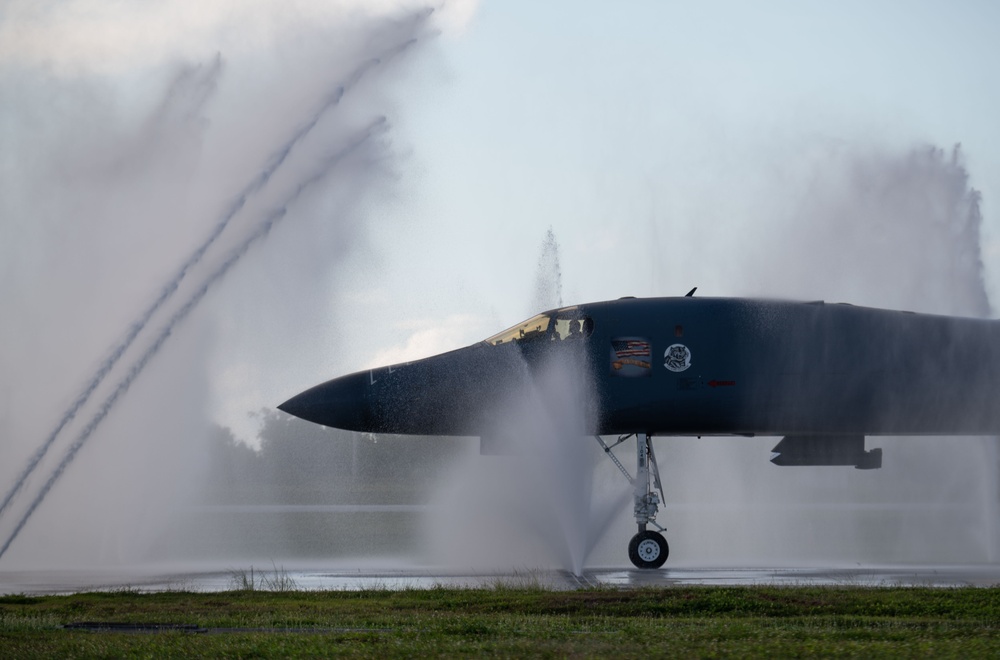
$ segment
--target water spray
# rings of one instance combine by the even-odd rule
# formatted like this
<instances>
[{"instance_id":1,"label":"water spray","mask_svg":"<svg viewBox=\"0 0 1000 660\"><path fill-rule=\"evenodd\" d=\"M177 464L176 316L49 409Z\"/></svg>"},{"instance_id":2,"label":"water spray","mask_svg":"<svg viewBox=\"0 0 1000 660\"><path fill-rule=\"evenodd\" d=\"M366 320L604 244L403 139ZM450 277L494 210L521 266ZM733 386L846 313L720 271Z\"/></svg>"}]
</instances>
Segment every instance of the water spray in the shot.
<instances>
[{"instance_id":1,"label":"water spray","mask_svg":"<svg viewBox=\"0 0 1000 660\"><path fill-rule=\"evenodd\" d=\"M164 326L151 346L133 363L128 372L101 406L64 455L0 549L0 558L4 555L25 525L83 446L144 369L158 353L173 331L197 306L208 292L249 250L253 245L267 236L273 227L285 217L288 206L292 204L311 186L326 177L334 167L353 153L375 135L383 133L387 127L386 118L379 117L361 131L351 143L325 160L313 175L300 183L278 208L268 214L255 229L198 288Z\"/></svg>"},{"instance_id":2,"label":"water spray","mask_svg":"<svg viewBox=\"0 0 1000 660\"><path fill-rule=\"evenodd\" d=\"M195 249L161 290L160 294L130 327L125 336L101 364L97 371L62 416L59 422L32 456L0 504L0 519L65 427L73 421L79 412L152 318L174 294L191 269L199 263L210 248L222 234L235 216L243 209L248 199L263 189L287 159L297 145L303 141L327 113L338 106L345 95L355 87L369 71L403 53L417 42L414 37L386 50L378 57L370 58L354 69L344 82L337 85L308 120L270 158L264 168L236 197L205 240Z\"/></svg>"},{"instance_id":3,"label":"water spray","mask_svg":"<svg viewBox=\"0 0 1000 660\"><path fill-rule=\"evenodd\" d=\"M535 313L540 310L559 307L563 306L562 293L562 276L559 257L559 245L554 232L551 226L547 231L543 240L536 268L535 288L530 313Z\"/></svg>"}]
</instances>

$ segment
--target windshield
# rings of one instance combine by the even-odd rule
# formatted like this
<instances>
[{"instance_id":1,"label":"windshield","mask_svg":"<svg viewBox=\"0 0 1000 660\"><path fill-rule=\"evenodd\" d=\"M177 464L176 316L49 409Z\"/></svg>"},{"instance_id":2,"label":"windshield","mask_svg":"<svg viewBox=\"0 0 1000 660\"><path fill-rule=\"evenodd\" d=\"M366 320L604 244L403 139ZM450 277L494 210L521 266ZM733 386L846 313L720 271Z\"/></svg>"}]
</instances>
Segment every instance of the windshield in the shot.
<instances>
[{"instance_id":1,"label":"windshield","mask_svg":"<svg viewBox=\"0 0 1000 660\"><path fill-rule=\"evenodd\" d=\"M513 341L520 342L545 339L551 341L560 341L568 339L582 338L590 335L593 329L593 321L588 317L582 316L573 308L567 308L553 313L543 313L488 338L484 342L490 345L499 345Z\"/></svg>"},{"instance_id":2,"label":"windshield","mask_svg":"<svg viewBox=\"0 0 1000 660\"><path fill-rule=\"evenodd\" d=\"M489 345L498 345L515 340L520 341L525 339L538 338L544 337L547 333L552 318L546 314L540 314L524 322L501 332L485 340Z\"/></svg>"}]
</instances>

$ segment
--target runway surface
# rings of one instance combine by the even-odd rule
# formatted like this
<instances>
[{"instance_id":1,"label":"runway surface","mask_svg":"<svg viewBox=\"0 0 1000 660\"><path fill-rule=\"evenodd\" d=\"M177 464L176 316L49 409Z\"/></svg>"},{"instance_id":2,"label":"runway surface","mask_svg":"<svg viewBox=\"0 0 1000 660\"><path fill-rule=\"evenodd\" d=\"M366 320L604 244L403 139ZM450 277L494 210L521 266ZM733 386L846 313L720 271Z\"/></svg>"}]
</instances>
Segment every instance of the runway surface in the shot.
<instances>
[{"instance_id":1,"label":"runway surface","mask_svg":"<svg viewBox=\"0 0 1000 660\"><path fill-rule=\"evenodd\" d=\"M631 587L699 585L782 585L986 587L1000 585L1000 565L807 567L793 568L757 567L680 567L649 571L620 568L588 568L579 576L563 570L538 570L490 573L466 572L431 568L339 567L334 568L274 565L268 564L237 568L165 566L107 569L79 569L0 571L0 594L36 595L124 589L147 592L174 590L212 592L231 590L252 579L257 588L281 587L308 590L347 590L458 587L537 586L558 590L570 590L596 586Z\"/></svg>"}]
</instances>

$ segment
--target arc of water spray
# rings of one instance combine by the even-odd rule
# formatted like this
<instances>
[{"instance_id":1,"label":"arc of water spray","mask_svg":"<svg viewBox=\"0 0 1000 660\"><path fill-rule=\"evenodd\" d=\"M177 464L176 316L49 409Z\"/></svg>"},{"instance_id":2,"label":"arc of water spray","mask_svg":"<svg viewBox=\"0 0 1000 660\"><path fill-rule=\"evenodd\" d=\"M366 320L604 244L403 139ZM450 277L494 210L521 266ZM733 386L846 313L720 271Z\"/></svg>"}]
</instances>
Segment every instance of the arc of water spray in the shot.
<instances>
[{"instance_id":1,"label":"arc of water spray","mask_svg":"<svg viewBox=\"0 0 1000 660\"><path fill-rule=\"evenodd\" d=\"M382 133L387 129L386 117L379 117L361 132L357 138L344 148L328 157L312 176L304 180L284 201L281 206L267 215L244 241L232 251L227 259L205 279L203 283L173 315L161 330L153 344L134 362L126 375L102 404L97 412L68 449L1 548L0 557L4 555L30 518L83 446L103 421L122 395L126 393L138 376L158 353L177 325L185 319L204 297L212 286L222 278L249 250L252 245L266 237L276 223L285 217L288 206L295 202L306 189L322 179L338 164L358 149L374 135Z\"/></svg>"},{"instance_id":2,"label":"arc of water spray","mask_svg":"<svg viewBox=\"0 0 1000 660\"><path fill-rule=\"evenodd\" d=\"M262 171L239 193L205 240L196 248L162 289L159 295L130 327L127 333L100 366L95 374L63 415L58 423L28 462L0 504L0 519L66 426L72 421L157 311L170 299L186 276L189 270L199 263L205 254L227 227L231 220L245 205L247 199L260 191L283 164L296 145L307 136L327 112L339 105L345 94L358 84L365 74L375 67L391 60L415 44L417 40L412 38L388 49L379 56L365 61L328 95L306 123L301 126L270 159Z\"/></svg>"}]
</instances>

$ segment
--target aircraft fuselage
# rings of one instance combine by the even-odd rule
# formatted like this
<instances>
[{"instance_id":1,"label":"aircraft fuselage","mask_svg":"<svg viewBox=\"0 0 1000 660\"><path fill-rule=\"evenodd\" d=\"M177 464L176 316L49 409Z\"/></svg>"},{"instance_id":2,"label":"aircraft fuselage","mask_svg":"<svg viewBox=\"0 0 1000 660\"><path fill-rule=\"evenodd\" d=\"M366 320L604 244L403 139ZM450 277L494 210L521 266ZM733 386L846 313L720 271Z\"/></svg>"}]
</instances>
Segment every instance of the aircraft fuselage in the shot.
<instances>
[{"instance_id":1,"label":"aircraft fuselage","mask_svg":"<svg viewBox=\"0 0 1000 660\"><path fill-rule=\"evenodd\" d=\"M484 342L422 360L360 372L323 383L281 404L280 409L319 424L358 431L429 435L483 435L494 429L509 408L502 404L526 386L540 367L564 360L584 365L594 388L585 432L598 434L701 435L856 435L983 434L1000 432L1000 409L991 403L1000 383L1000 326L996 321L940 316L816 302L686 297L682 298L626 299L569 307L542 314Z\"/></svg>"}]
</instances>

